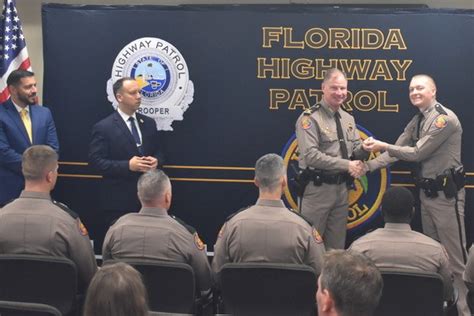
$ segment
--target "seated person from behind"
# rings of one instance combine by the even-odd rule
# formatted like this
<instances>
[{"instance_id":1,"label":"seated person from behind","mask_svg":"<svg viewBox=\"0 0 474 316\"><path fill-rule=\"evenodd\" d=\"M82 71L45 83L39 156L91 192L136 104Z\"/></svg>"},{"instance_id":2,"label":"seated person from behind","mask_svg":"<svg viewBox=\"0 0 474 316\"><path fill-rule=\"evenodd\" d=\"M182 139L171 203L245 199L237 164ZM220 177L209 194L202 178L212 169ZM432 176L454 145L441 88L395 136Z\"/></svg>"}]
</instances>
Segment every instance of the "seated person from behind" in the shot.
<instances>
[{"instance_id":1,"label":"seated person from behind","mask_svg":"<svg viewBox=\"0 0 474 316\"><path fill-rule=\"evenodd\" d=\"M398 268L402 270L428 271L437 273L442 277L446 295L445 300L451 300L453 293L453 277L449 263L448 256L445 249L441 244L427 236L412 230L410 226L411 219L414 213L414 199L412 194L408 189L401 187L391 187L385 192L382 202L382 212L385 222L385 226L366 235L353 242L349 249L360 252L372 259L379 268Z\"/></svg>"},{"instance_id":2,"label":"seated person from behind","mask_svg":"<svg viewBox=\"0 0 474 316\"><path fill-rule=\"evenodd\" d=\"M51 199L50 193L55 186L58 174L58 155L51 147L44 145L35 145L30 147L23 153L22 162L22 172L25 179L25 187L18 198L3 207L0 213L0 254L23 254L52 256L70 258L75 264L78 271L80 288L86 288L97 269L96 261L87 231L77 215L65 205Z\"/></svg>"},{"instance_id":3,"label":"seated person from behind","mask_svg":"<svg viewBox=\"0 0 474 316\"><path fill-rule=\"evenodd\" d=\"M172 216L168 215L168 211L171 205L172 195L171 183L167 175L162 170L150 170L140 177L137 184L138 194L142 207L139 213L130 213L123 216L107 231L103 246L103 258L104 262L110 259L118 260L122 259L155 260L187 263L193 268L196 279L197 288L203 294L208 293L212 280L210 267L204 245L200 239L195 229Z\"/></svg>"},{"instance_id":4,"label":"seated person from behind","mask_svg":"<svg viewBox=\"0 0 474 316\"><path fill-rule=\"evenodd\" d=\"M304 264L311 266L319 276L322 263L322 259L325 249L322 239L316 229L298 214L286 208L281 198L283 191L287 184L286 168L282 158L275 154L267 154L256 161L255 172L255 184L259 189L259 198L255 205L234 214L229 217L220 230L214 250L215 252L212 264L213 271L217 274L225 263L234 262L258 262Z\"/></svg>"},{"instance_id":5,"label":"seated person from behind","mask_svg":"<svg viewBox=\"0 0 474 316\"><path fill-rule=\"evenodd\" d=\"M324 257L324 261L321 274L318 280L318 289L316 295L319 316L368 316L372 315L377 306L382 294L383 284L383 280L381 275L377 268L371 260L362 254L349 252L342 250L334 250L327 253Z\"/></svg>"},{"instance_id":6,"label":"seated person from behind","mask_svg":"<svg viewBox=\"0 0 474 316\"><path fill-rule=\"evenodd\" d=\"M103 266L96 274L91 282L87 292L84 308L84 316L144 316L148 315L147 295L146 289L143 283L140 273L131 266L122 262Z\"/></svg>"}]
</instances>

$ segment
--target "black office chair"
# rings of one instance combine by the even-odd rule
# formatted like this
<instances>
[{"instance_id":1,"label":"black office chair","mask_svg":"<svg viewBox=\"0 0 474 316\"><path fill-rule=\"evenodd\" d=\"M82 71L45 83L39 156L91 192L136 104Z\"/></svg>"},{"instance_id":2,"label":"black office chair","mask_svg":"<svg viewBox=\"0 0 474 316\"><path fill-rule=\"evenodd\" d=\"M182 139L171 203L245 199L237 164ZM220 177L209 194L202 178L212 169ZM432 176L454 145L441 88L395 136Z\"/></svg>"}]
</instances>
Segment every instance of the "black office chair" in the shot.
<instances>
[{"instance_id":1,"label":"black office chair","mask_svg":"<svg viewBox=\"0 0 474 316\"><path fill-rule=\"evenodd\" d=\"M44 304L52 306L60 311L62 315L66 315L74 311L77 291L77 273L75 264L70 260L66 258L32 255L12 255L2 254L0 257L0 300L9 301L17 301Z\"/></svg>"},{"instance_id":2,"label":"black office chair","mask_svg":"<svg viewBox=\"0 0 474 316\"><path fill-rule=\"evenodd\" d=\"M317 285L317 277L313 269L307 265L264 263L228 263L223 266L219 274L220 286L225 312L237 316L241 315L248 316L257 315L261 316L268 315L276 316L281 315L314 315L315 307L315 296Z\"/></svg>"},{"instance_id":3,"label":"black office chair","mask_svg":"<svg viewBox=\"0 0 474 316\"><path fill-rule=\"evenodd\" d=\"M158 261L151 261L124 259L118 260L107 260L104 264L114 263L119 261L128 263L141 273L148 293L150 311L169 313L176 313L193 314L198 307L195 306L196 292L196 287L195 283L194 272L191 266L185 263Z\"/></svg>"},{"instance_id":4,"label":"black office chair","mask_svg":"<svg viewBox=\"0 0 474 316\"><path fill-rule=\"evenodd\" d=\"M445 315L446 311L445 306L443 281L439 274L430 272L418 272L406 270L402 271L395 269L380 269L384 283L382 297L374 315L377 316L414 316L427 315L434 316Z\"/></svg>"},{"instance_id":5,"label":"black office chair","mask_svg":"<svg viewBox=\"0 0 474 316\"><path fill-rule=\"evenodd\" d=\"M52 306L44 304L9 301L0 301L0 315L3 316L63 316L59 310Z\"/></svg>"}]
</instances>

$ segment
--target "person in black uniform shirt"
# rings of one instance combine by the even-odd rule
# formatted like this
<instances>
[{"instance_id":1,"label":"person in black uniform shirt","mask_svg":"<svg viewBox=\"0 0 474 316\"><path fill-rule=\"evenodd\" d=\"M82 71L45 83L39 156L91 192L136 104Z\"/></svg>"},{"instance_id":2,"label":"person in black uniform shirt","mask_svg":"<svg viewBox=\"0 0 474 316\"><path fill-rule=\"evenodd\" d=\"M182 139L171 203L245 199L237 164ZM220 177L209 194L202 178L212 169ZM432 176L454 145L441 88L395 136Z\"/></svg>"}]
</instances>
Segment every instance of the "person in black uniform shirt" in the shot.
<instances>
[{"instance_id":1,"label":"person in black uniform shirt","mask_svg":"<svg viewBox=\"0 0 474 316\"><path fill-rule=\"evenodd\" d=\"M21 193L19 197L1 209L0 216L0 254L21 254L54 256L69 258L75 263L79 274L80 288L86 288L97 269L95 258L87 231L77 215L65 205L51 199L50 192L54 188L58 174L58 155L53 149L45 145L35 145L30 147L23 153L22 166L22 172L25 179L25 188Z\"/></svg>"},{"instance_id":2,"label":"person in black uniform shirt","mask_svg":"<svg viewBox=\"0 0 474 316\"><path fill-rule=\"evenodd\" d=\"M91 164L104 176L101 184L100 207L105 213L106 223L110 224L117 218L126 213L139 210L140 206L136 193L136 186L139 176L146 171L156 169L162 162L159 145L158 133L155 121L151 118L136 112L141 104L141 94L138 82L132 78L125 77L116 81L113 86L114 94L118 102L118 109L95 125L92 131L92 138L89 150L89 159Z\"/></svg>"}]
</instances>

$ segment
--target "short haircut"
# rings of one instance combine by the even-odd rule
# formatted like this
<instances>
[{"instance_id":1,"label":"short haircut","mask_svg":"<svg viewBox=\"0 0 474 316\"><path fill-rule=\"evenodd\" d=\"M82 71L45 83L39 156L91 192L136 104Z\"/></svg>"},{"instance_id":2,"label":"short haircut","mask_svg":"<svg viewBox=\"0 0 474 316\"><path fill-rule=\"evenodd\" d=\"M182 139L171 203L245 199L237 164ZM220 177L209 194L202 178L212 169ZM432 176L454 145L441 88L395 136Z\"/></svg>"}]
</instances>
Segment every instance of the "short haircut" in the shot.
<instances>
[{"instance_id":1,"label":"short haircut","mask_svg":"<svg viewBox=\"0 0 474 316\"><path fill-rule=\"evenodd\" d=\"M34 145L25 150L22 157L22 172L25 180L30 181L37 181L42 179L47 173L51 171L57 166L58 158L58 154L50 147L46 145Z\"/></svg>"},{"instance_id":2,"label":"short haircut","mask_svg":"<svg viewBox=\"0 0 474 316\"><path fill-rule=\"evenodd\" d=\"M409 223L411 219L415 202L413 195L409 189L402 187L390 187L385 193L382 200L382 211L384 218L385 222L400 223Z\"/></svg>"},{"instance_id":3,"label":"short haircut","mask_svg":"<svg viewBox=\"0 0 474 316\"><path fill-rule=\"evenodd\" d=\"M16 86L20 83L21 79L26 77L30 77L34 76L34 73L30 71L22 69L18 69L11 72L7 79L7 86Z\"/></svg>"},{"instance_id":4,"label":"short haircut","mask_svg":"<svg viewBox=\"0 0 474 316\"><path fill-rule=\"evenodd\" d=\"M342 75L347 82L347 78L346 73L336 68L332 68L328 70L327 70L325 74L323 79L323 83L325 83L333 77L333 76L338 75Z\"/></svg>"},{"instance_id":5,"label":"short haircut","mask_svg":"<svg viewBox=\"0 0 474 316\"><path fill-rule=\"evenodd\" d=\"M280 185L281 177L286 174L286 168L284 164L283 160L280 156L276 154L271 153L263 156L257 160L255 167L255 178L259 184L259 188L265 191L273 191Z\"/></svg>"},{"instance_id":6,"label":"short haircut","mask_svg":"<svg viewBox=\"0 0 474 316\"><path fill-rule=\"evenodd\" d=\"M84 306L84 316L143 316L148 315L147 297L147 293L140 273L128 264L121 262L111 264L105 264L102 268L97 271L90 284L88 289Z\"/></svg>"},{"instance_id":7,"label":"short haircut","mask_svg":"<svg viewBox=\"0 0 474 316\"><path fill-rule=\"evenodd\" d=\"M150 202L155 199L162 197L169 189L171 185L169 178L163 171L156 169L147 172L140 176L137 185L138 196L141 202Z\"/></svg>"},{"instance_id":8,"label":"short haircut","mask_svg":"<svg viewBox=\"0 0 474 316\"><path fill-rule=\"evenodd\" d=\"M424 74L416 74L418 75L414 75L411 80L418 78L423 78L427 80L432 85L435 90L437 89L435 81L430 75Z\"/></svg>"},{"instance_id":9,"label":"short haircut","mask_svg":"<svg viewBox=\"0 0 474 316\"><path fill-rule=\"evenodd\" d=\"M334 301L335 307L341 316L364 316L371 315L377 306L381 296L383 287L383 280L381 274L373 262L363 254L341 250L332 250L325 254L320 279L321 290L327 290Z\"/></svg>"},{"instance_id":10,"label":"short haircut","mask_svg":"<svg viewBox=\"0 0 474 316\"><path fill-rule=\"evenodd\" d=\"M113 85L113 92L114 96L116 96L119 90L122 88L125 81L135 81L135 79L131 77L125 77L118 79Z\"/></svg>"}]
</instances>

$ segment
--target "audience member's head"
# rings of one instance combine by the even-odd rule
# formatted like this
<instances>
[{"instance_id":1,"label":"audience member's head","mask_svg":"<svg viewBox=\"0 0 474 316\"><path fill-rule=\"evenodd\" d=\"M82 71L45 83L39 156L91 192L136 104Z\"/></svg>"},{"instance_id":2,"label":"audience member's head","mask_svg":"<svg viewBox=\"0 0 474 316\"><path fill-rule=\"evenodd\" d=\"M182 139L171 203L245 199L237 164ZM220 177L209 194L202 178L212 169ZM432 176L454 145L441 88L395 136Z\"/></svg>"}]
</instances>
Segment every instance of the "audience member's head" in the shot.
<instances>
[{"instance_id":1,"label":"audience member's head","mask_svg":"<svg viewBox=\"0 0 474 316\"><path fill-rule=\"evenodd\" d=\"M155 169L147 172L140 176L137 186L138 196L141 203L143 207L158 207L168 209L170 208L172 196L172 192L171 183L168 176L164 172L160 170Z\"/></svg>"},{"instance_id":2,"label":"audience member's head","mask_svg":"<svg viewBox=\"0 0 474 316\"><path fill-rule=\"evenodd\" d=\"M366 316L371 315L377 306L382 293L383 283L382 277L379 271L373 262L362 254L350 252L342 250L334 250L325 254L322 271L318 281L318 290L316 296L319 316Z\"/></svg>"},{"instance_id":3,"label":"audience member's head","mask_svg":"<svg viewBox=\"0 0 474 316\"><path fill-rule=\"evenodd\" d=\"M122 262L106 265L97 271L90 284L88 289L84 306L84 316L143 316L148 315L147 294L140 273L131 266Z\"/></svg>"},{"instance_id":4,"label":"audience member's head","mask_svg":"<svg viewBox=\"0 0 474 316\"><path fill-rule=\"evenodd\" d=\"M22 172L25 179L25 190L32 191L50 192L55 186L58 174L58 155L51 147L44 145L34 145L25 150L22 157Z\"/></svg>"},{"instance_id":5,"label":"audience member's head","mask_svg":"<svg viewBox=\"0 0 474 316\"><path fill-rule=\"evenodd\" d=\"M401 187L390 187L386 192L383 197L382 202L382 211L385 223L410 223L412 217L414 212L414 198L411 192L407 188Z\"/></svg>"},{"instance_id":6,"label":"audience member's head","mask_svg":"<svg viewBox=\"0 0 474 316\"><path fill-rule=\"evenodd\" d=\"M283 160L280 156L276 154L271 153L263 156L257 160L255 167L255 183L259 189L261 193L275 193L280 196L284 187L285 187L287 183L286 168L284 164Z\"/></svg>"}]
</instances>

